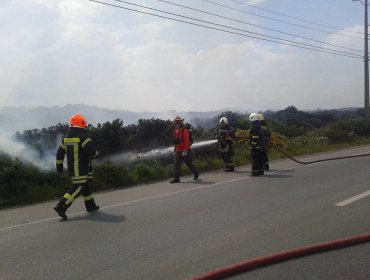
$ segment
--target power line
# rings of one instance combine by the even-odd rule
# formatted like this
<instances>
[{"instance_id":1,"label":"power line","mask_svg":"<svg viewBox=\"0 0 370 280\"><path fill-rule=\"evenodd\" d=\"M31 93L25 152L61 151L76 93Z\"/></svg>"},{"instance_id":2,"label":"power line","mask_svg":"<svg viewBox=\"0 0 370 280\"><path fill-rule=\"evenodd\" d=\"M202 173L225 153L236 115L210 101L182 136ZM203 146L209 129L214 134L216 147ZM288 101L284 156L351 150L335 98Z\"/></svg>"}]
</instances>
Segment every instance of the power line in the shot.
<instances>
[{"instance_id":1,"label":"power line","mask_svg":"<svg viewBox=\"0 0 370 280\"><path fill-rule=\"evenodd\" d=\"M214 16L225 19L244 24L257 27L263 29L295 37L308 40L315 42L340 48L348 50L357 52L362 53L362 51L360 50L350 48L341 46L339 45L329 43L314 39L290 33L275 29L270 28L255 24L244 21L239 20L213 13L183 5L164 0L157 0L157 1L166 3L172 5L188 9L202 13Z\"/></svg>"},{"instance_id":2,"label":"power line","mask_svg":"<svg viewBox=\"0 0 370 280\"><path fill-rule=\"evenodd\" d=\"M362 34L361 32L345 30L345 29L328 25L305 19L304 19L289 15L283 13L270 10L265 8L259 7L255 5L250 4L241 2L236 0L229 0L229 1L240 4L246 6L254 8L260 10L268 12L282 16L293 19L308 23L310 23L319 26L326 27L328 28L351 33L359 34L363 35Z\"/></svg>"},{"instance_id":3,"label":"power line","mask_svg":"<svg viewBox=\"0 0 370 280\"><path fill-rule=\"evenodd\" d=\"M342 54L335 50L322 50L318 47L309 47L301 46L297 43L289 44L291 43L281 42L274 40L259 37L236 32L232 31L200 24L183 20L178 19L156 14L138 10L109 3L99 1L95 0L87 0L87 1L109 6L139 13L153 16L166 19L191 25L205 28L222 32L241 36L271 42L275 43L294 47L309 50L336 55L339 56L353 58L358 59L362 59L361 57L353 54L348 53L346 54Z\"/></svg>"},{"instance_id":4,"label":"power line","mask_svg":"<svg viewBox=\"0 0 370 280\"><path fill-rule=\"evenodd\" d=\"M225 5L213 2L214 1L206 0L199 0L201 1L226 8L240 12L244 13L263 18L282 23L298 27L311 30L318 32L329 34L337 36L354 38L363 40L363 38L358 37L349 35L341 34L339 34L323 30L309 27L280 20L261 15L238 9Z\"/></svg>"},{"instance_id":5,"label":"power line","mask_svg":"<svg viewBox=\"0 0 370 280\"><path fill-rule=\"evenodd\" d=\"M339 51L306 44L299 43L279 38L271 37L275 40L258 37L256 36L272 37L261 34L255 33L255 35L248 35L237 32L213 27L192 22L181 20L160 15L142 11L120 6L104 2L93 0L87 0L89 1L107 5L136 12L154 16L180 22L211 29L242 36L276 43L295 47L323 52L333 54L354 58L360 59L361 56L349 53ZM183 16L172 13L167 12L152 8L119 0L115 0L113 1L121 2L139 7L141 8L155 10L160 12L169 14L198 21L203 22L214 25L249 33L253 33L251 32L240 30L230 27L204 21Z\"/></svg>"},{"instance_id":6,"label":"power line","mask_svg":"<svg viewBox=\"0 0 370 280\"><path fill-rule=\"evenodd\" d=\"M249 31L220 24L195 18L186 16L179 14L166 11L141 5L121 0L112 0L114 1L134 6L141 8L147 9L158 12L168 14L174 16L192 20L224 28L226 28L234 30L238 32L243 32L251 34L255 36L260 36L275 40L278 40L295 44L303 45L311 48L315 48L328 51L335 52L342 54L350 55L360 57L362 56L342 51L330 49L328 48L312 45L304 43L301 43L277 37L266 35L259 33Z\"/></svg>"}]
</instances>

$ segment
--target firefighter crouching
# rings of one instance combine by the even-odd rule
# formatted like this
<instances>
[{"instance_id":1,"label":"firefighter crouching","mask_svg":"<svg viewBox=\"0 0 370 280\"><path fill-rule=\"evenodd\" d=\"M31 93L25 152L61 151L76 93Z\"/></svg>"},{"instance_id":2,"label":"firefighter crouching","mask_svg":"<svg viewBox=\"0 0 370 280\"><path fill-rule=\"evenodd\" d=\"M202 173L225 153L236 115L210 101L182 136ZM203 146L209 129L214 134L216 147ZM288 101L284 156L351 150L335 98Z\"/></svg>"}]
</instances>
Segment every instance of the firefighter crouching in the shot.
<instances>
[{"instance_id":1,"label":"firefighter crouching","mask_svg":"<svg viewBox=\"0 0 370 280\"><path fill-rule=\"evenodd\" d=\"M257 113L252 113L249 117L250 123L251 121L250 136L251 153L252 165L252 172L249 176L257 176L264 175L264 153L265 149L264 142L263 133Z\"/></svg>"},{"instance_id":2,"label":"firefighter crouching","mask_svg":"<svg viewBox=\"0 0 370 280\"><path fill-rule=\"evenodd\" d=\"M63 162L66 155L67 161L68 171L72 181L72 185L54 208L58 215L64 219L67 219L66 211L72 204L75 198L76 198L82 193L84 200L86 211L91 212L96 211L100 208L95 203L92 193L89 188L88 182L92 179L92 168L91 159L98 157L99 153L96 149L92 140L84 129L87 124L83 116L78 114L71 117L70 122L70 128L68 134L62 141L58 149L56 157L56 164L57 172L61 173L63 170Z\"/></svg>"},{"instance_id":3,"label":"firefighter crouching","mask_svg":"<svg viewBox=\"0 0 370 280\"><path fill-rule=\"evenodd\" d=\"M269 170L268 147L269 149L270 145L271 133L269 128L270 127L268 127L265 119L263 114L259 112L258 116L261 126L263 133L264 146L265 148L262 152L262 154L264 170L267 171Z\"/></svg>"},{"instance_id":4,"label":"firefighter crouching","mask_svg":"<svg viewBox=\"0 0 370 280\"><path fill-rule=\"evenodd\" d=\"M215 132L215 137L218 141L218 153L224 162L226 166L226 169L224 169L224 172L234 172L234 164L232 160L232 156L234 155L233 146L233 140L235 137L233 130L231 129L229 125L228 120L226 117L222 117L219 122L219 129Z\"/></svg>"},{"instance_id":5,"label":"firefighter crouching","mask_svg":"<svg viewBox=\"0 0 370 280\"><path fill-rule=\"evenodd\" d=\"M193 180L197 180L199 177L199 173L195 166L194 166L192 162L193 158L192 157L192 153L190 149L190 133L188 129L184 127L184 120L177 116L173 121L174 127L174 132L173 134L175 146L174 157L174 178L169 183L180 183L180 171L182 159L190 170L194 176Z\"/></svg>"}]
</instances>

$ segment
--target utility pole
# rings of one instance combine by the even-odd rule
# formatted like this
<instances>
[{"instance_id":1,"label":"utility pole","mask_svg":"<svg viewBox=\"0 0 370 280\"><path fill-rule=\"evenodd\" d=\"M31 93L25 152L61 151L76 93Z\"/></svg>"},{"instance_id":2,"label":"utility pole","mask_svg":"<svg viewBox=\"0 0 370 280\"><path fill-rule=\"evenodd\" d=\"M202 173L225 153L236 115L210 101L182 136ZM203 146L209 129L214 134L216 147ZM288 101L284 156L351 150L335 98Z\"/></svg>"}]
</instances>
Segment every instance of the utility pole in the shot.
<instances>
[{"instance_id":1,"label":"utility pole","mask_svg":"<svg viewBox=\"0 0 370 280\"><path fill-rule=\"evenodd\" d=\"M369 25L368 24L368 12L369 0L352 0L352 2L359 1L364 5L365 9L365 13L364 32L364 103L365 101L364 108L364 115L365 121L370 121L369 97L369 50L368 41L369 37L368 30Z\"/></svg>"}]
</instances>

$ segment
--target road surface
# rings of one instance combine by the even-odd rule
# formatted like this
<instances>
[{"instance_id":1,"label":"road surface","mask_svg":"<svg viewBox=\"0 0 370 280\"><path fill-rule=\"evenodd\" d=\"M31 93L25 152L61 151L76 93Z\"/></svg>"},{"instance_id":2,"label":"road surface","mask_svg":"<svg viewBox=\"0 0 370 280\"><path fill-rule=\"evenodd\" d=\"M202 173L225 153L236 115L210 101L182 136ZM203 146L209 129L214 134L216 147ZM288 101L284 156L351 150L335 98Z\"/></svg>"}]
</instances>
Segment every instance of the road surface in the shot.
<instances>
[{"instance_id":1,"label":"road surface","mask_svg":"<svg viewBox=\"0 0 370 280\"><path fill-rule=\"evenodd\" d=\"M84 210L82 199L77 199L68 212L68 221L61 221L52 210L57 201L0 211L0 280L30 279L56 279L107 279L152 279L188 279L193 276L248 259L276 253L284 250L370 232L370 156L303 166L288 160L271 162L272 170L263 177L255 178L248 177L250 167L240 167L236 173L211 172L201 175L201 180L193 182L190 177L183 178L182 183L173 185L163 182L96 194L96 200L102 209L99 213L87 214ZM370 279L370 243L312 256L253 271L233 278L240 279ZM314 160L329 157L358 154L370 152L370 145L357 148L299 158L303 160Z\"/></svg>"}]
</instances>

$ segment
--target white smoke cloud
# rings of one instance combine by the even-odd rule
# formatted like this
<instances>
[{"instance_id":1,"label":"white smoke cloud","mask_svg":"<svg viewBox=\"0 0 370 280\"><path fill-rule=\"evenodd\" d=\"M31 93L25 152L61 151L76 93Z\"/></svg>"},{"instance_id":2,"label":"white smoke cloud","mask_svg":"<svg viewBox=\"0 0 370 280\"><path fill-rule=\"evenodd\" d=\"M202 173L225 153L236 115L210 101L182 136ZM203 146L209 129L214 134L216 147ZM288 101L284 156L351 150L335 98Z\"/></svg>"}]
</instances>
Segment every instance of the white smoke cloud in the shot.
<instances>
[{"instance_id":1,"label":"white smoke cloud","mask_svg":"<svg viewBox=\"0 0 370 280\"><path fill-rule=\"evenodd\" d=\"M49 171L55 169L55 151L52 150L43 150L43 154L41 157L37 151L27 146L23 143L16 139L15 133L11 132L0 131L0 151L4 153L13 159L19 159L23 162L31 164L37 167L42 170ZM59 145L62 137L60 135L56 144ZM55 150L56 150L57 146L56 145Z\"/></svg>"}]
</instances>

